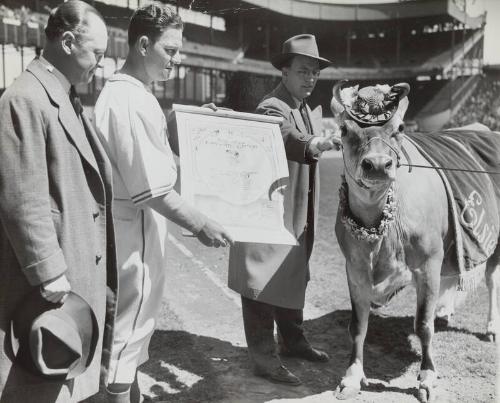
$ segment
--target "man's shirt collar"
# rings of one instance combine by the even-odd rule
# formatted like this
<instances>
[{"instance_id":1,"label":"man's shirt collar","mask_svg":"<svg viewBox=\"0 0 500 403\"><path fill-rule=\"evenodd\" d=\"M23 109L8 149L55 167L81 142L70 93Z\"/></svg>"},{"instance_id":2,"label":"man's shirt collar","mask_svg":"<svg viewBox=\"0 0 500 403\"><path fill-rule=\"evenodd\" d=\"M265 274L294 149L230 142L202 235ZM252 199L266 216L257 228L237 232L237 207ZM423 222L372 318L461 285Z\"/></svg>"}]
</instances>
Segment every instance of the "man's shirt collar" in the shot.
<instances>
[{"instance_id":1,"label":"man's shirt collar","mask_svg":"<svg viewBox=\"0 0 500 403\"><path fill-rule=\"evenodd\" d=\"M299 107L303 104L304 100L300 100L292 95L292 99L293 99L298 109L299 108L301 108Z\"/></svg>"},{"instance_id":2,"label":"man's shirt collar","mask_svg":"<svg viewBox=\"0 0 500 403\"><path fill-rule=\"evenodd\" d=\"M306 102L304 101L306 100L301 100L292 95L290 91L288 89L284 83L283 84L284 89L288 92L291 98L294 102L297 108L300 108L301 104Z\"/></svg>"}]
</instances>

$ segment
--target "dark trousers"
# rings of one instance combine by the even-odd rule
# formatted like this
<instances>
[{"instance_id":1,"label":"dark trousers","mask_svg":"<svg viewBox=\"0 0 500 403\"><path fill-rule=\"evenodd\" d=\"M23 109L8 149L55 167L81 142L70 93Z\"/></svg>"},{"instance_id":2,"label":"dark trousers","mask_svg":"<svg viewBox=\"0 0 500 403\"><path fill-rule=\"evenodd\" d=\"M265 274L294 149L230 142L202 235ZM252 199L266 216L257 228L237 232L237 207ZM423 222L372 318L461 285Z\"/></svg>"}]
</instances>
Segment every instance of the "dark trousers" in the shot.
<instances>
[{"instance_id":1,"label":"dark trousers","mask_svg":"<svg viewBox=\"0 0 500 403\"><path fill-rule=\"evenodd\" d=\"M303 327L303 313L302 309L289 309L276 306L246 298L242 296L242 308L245 334L250 358L254 366L263 369L275 367L282 364L276 352L276 344L274 340L274 321L277 325L279 342L281 344L281 348L293 351L308 348L309 344L304 334Z\"/></svg>"}]
</instances>

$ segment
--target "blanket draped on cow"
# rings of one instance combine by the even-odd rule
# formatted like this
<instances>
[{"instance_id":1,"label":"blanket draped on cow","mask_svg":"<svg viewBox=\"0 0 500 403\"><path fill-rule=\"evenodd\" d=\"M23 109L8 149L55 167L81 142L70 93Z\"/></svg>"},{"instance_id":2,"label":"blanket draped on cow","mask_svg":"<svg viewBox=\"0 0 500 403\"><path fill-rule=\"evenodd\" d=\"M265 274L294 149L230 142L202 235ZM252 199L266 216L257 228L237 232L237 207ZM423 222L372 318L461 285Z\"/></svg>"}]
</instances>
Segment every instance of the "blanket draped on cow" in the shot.
<instances>
[{"instance_id":1,"label":"blanket draped on cow","mask_svg":"<svg viewBox=\"0 0 500 403\"><path fill-rule=\"evenodd\" d=\"M497 203L500 199L500 134L488 131L456 130L446 130L427 134L415 133L407 136L432 166L442 168L464 169L462 171L438 170L446 189L449 209L451 214L457 260L460 289L473 289L476 284L478 270L496 248L500 226ZM470 170L476 171L481 170L499 173L474 173Z\"/></svg>"}]
</instances>

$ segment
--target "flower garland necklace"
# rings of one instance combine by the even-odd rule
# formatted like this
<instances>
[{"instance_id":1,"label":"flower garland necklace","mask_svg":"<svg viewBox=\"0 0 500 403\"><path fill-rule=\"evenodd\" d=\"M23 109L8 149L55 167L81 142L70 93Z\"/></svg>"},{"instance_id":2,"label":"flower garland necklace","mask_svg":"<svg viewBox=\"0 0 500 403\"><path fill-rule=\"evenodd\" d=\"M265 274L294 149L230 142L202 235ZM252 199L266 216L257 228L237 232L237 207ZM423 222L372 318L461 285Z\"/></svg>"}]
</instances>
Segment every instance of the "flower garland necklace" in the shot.
<instances>
[{"instance_id":1,"label":"flower garland necklace","mask_svg":"<svg viewBox=\"0 0 500 403\"><path fill-rule=\"evenodd\" d=\"M382 211L382 218L378 226L367 228L358 224L351 216L348 201L348 189L346 181L344 180L339 190L339 207L340 219L345 228L349 231L354 238L360 241L365 241L371 243L375 242L381 239L385 236L390 225L395 219L395 215L397 208L394 196L394 192L393 185L390 186L387 193L387 200Z\"/></svg>"}]
</instances>

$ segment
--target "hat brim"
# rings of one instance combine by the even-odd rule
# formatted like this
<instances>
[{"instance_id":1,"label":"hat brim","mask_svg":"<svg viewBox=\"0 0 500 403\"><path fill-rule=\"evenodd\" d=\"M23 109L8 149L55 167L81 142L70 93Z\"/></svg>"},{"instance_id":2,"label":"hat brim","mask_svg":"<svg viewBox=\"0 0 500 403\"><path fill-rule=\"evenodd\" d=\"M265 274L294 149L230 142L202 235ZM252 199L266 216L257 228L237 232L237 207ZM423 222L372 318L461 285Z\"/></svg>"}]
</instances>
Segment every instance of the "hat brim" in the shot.
<instances>
[{"instance_id":1,"label":"hat brim","mask_svg":"<svg viewBox=\"0 0 500 403\"><path fill-rule=\"evenodd\" d=\"M79 295L71 291L63 304L55 304L47 301L41 296L38 287L25 298L23 302L16 309L9 326L10 338L10 353L13 359L27 370L41 377L52 379L71 379L83 373L90 365L93 359L99 336L99 329L96 317L90 305ZM84 354L76 365L72 365L63 373L45 374L40 372L39 366L35 364L30 344L30 335L33 323L42 315L48 313L56 315L58 311L64 312L66 317L72 317L70 325L74 327L80 334Z\"/></svg>"},{"instance_id":2,"label":"hat brim","mask_svg":"<svg viewBox=\"0 0 500 403\"><path fill-rule=\"evenodd\" d=\"M286 63L289 59L295 56L299 55L306 56L318 60L320 70L324 69L332 64L332 61L325 58L315 56L310 54L293 52L294 53L281 53L276 55L271 58L271 63L276 69L280 70Z\"/></svg>"},{"instance_id":3,"label":"hat brim","mask_svg":"<svg viewBox=\"0 0 500 403\"><path fill-rule=\"evenodd\" d=\"M363 114L356 112L351 108L344 105L346 111L349 116L354 120L364 126L381 126L388 122L392 117L397 109L397 107L393 110L387 111L387 113L379 115L367 114Z\"/></svg>"}]
</instances>

